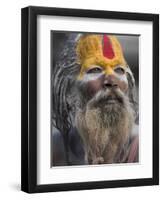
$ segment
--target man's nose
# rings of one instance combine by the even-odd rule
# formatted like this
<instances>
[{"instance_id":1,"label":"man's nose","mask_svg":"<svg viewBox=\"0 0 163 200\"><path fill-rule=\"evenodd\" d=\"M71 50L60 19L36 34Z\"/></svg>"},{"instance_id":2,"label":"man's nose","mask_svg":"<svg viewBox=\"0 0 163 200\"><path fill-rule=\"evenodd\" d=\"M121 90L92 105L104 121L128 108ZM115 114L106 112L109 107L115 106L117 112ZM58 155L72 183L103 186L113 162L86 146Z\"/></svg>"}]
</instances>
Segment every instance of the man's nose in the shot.
<instances>
[{"instance_id":1,"label":"man's nose","mask_svg":"<svg viewBox=\"0 0 163 200\"><path fill-rule=\"evenodd\" d=\"M109 75L105 76L104 82L103 86L104 84L104 88L108 88L111 89L119 87L118 86L118 82L116 77L114 76L116 75L111 74L113 75Z\"/></svg>"}]
</instances>

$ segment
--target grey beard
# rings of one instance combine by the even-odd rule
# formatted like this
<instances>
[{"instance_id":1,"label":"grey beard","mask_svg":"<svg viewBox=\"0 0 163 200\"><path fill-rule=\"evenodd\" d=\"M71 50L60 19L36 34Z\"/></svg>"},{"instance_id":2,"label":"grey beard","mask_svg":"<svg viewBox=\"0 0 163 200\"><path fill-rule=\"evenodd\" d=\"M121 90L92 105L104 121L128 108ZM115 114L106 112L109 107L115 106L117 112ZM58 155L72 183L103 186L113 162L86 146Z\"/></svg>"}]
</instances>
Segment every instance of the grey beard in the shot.
<instances>
[{"instance_id":1,"label":"grey beard","mask_svg":"<svg viewBox=\"0 0 163 200\"><path fill-rule=\"evenodd\" d=\"M124 146L128 140L131 132L132 126L134 122L133 115L133 111L129 102L128 98L119 90L114 91L108 90L103 90L98 93L82 107L78 107L75 118L75 124L82 139L84 144L85 149L86 161L90 164L108 163L112 163L117 162L121 150ZM116 99L116 103L111 103L110 98Z\"/></svg>"}]
</instances>

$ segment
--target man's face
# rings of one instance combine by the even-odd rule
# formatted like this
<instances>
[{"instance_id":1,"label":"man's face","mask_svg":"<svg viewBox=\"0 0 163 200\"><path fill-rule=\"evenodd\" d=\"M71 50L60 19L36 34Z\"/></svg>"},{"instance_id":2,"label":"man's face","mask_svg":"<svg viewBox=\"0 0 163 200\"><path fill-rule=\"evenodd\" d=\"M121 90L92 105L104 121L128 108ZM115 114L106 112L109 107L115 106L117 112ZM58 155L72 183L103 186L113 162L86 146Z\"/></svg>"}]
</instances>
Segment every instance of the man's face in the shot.
<instances>
[{"instance_id":1,"label":"man's face","mask_svg":"<svg viewBox=\"0 0 163 200\"><path fill-rule=\"evenodd\" d=\"M89 35L82 38L79 42L77 50L81 65L82 65L78 79L82 86L81 89L83 93L83 90L86 97L88 101L101 91L105 92L105 100L107 97L107 103L113 104L117 102L118 95L114 95L118 93L126 96L128 89L128 84L127 75L126 71L127 67L126 61L124 59L122 50L120 44L117 39L113 36L101 35ZM106 92L108 93L108 99Z\"/></svg>"},{"instance_id":2,"label":"man's face","mask_svg":"<svg viewBox=\"0 0 163 200\"><path fill-rule=\"evenodd\" d=\"M77 78L77 86L79 93L79 104L82 110L91 111L89 110L98 109L98 113L101 112L104 117L111 121L117 122L121 118L123 113L127 112L130 106L128 95L128 90L129 86L127 77L128 69L126 62L124 58L122 49L120 44L116 37L111 35L85 35L79 39L77 47L77 53L81 67L80 72Z\"/></svg>"}]
</instances>

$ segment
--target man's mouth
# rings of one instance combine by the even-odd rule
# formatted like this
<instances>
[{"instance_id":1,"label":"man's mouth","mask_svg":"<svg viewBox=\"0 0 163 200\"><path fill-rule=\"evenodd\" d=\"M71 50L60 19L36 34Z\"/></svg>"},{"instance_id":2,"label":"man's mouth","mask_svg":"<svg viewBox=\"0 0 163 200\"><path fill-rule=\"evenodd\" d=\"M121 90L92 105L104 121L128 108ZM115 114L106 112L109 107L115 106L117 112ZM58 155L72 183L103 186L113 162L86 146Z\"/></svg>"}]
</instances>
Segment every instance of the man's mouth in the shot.
<instances>
[{"instance_id":1,"label":"man's mouth","mask_svg":"<svg viewBox=\"0 0 163 200\"><path fill-rule=\"evenodd\" d=\"M99 104L103 104L107 105L112 104L116 104L122 101L123 100L119 101L121 100L116 97L111 95L107 95L105 96L104 96L97 101Z\"/></svg>"},{"instance_id":2,"label":"man's mouth","mask_svg":"<svg viewBox=\"0 0 163 200\"><path fill-rule=\"evenodd\" d=\"M100 100L99 98L99 102L101 103L112 104L123 103L123 101L122 97L119 96L114 94L111 94L103 96Z\"/></svg>"},{"instance_id":3,"label":"man's mouth","mask_svg":"<svg viewBox=\"0 0 163 200\"><path fill-rule=\"evenodd\" d=\"M90 101L90 105L97 107L101 105L103 106L114 105L119 104L123 105L124 104L124 100L122 95L117 91L112 92L114 91L109 92L111 91L104 91L100 93L94 98Z\"/></svg>"},{"instance_id":4,"label":"man's mouth","mask_svg":"<svg viewBox=\"0 0 163 200\"><path fill-rule=\"evenodd\" d=\"M110 95L109 97L108 95L107 101L110 105L111 104L117 103L118 99L117 98Z\"/></svg>"}]
</instances>

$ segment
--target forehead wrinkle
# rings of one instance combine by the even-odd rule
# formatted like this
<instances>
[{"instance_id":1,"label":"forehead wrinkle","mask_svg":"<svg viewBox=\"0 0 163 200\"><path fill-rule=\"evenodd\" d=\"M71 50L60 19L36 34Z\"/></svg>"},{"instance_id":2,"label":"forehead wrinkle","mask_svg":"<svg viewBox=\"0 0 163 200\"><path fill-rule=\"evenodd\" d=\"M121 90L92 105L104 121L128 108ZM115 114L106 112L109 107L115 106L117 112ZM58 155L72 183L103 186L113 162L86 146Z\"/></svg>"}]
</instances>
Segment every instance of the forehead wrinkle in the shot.
<instances>
[{"instance_id":1,"label":"forehead wrinkle","mask_svg":"<svg viewBox=\"0 0 163 200\"><path fill-rule=\"evenodd\" d=\"M126 64L122 62L116 58L112 59L112 60L102 57L96 57L89 59L84 62L84 63L81 67L80 73L79 74L78 79L81 79L88 69L91 69L91 66L99 66L105 70L107 70L108 67L113 69L118 65L126 66L124 65Z\"/></svg>"}]
</instances>

